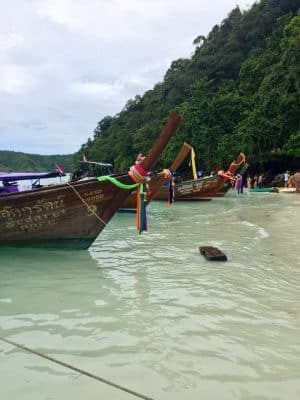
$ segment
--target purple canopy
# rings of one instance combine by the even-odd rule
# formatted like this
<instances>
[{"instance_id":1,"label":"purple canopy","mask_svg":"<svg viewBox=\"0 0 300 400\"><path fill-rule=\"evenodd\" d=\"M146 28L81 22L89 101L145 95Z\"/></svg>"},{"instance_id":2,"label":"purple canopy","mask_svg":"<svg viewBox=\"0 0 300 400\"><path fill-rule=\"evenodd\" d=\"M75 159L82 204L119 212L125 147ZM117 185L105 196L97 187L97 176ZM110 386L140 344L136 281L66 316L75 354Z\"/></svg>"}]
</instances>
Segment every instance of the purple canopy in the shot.
<instances>
[{"instance_id":1,"label":"purple canopy","mask_svg":"<svg viewBox=\"0 0 300 400\"><path fill-rule=\"evenodd\" d=\"M62 176L63 175L58 172L0 172L0 181L8 181L8 182L20 180L40 179L51 178Z\"/></svg>"}]
</instances>

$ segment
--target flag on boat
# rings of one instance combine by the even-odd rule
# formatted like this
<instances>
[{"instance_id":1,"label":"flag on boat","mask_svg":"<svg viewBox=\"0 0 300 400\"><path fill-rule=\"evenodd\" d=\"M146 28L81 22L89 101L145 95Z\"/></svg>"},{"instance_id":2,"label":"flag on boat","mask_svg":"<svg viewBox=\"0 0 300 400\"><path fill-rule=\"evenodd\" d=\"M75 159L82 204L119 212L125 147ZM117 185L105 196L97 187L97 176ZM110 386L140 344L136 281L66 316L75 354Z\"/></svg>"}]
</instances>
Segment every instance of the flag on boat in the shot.
<instances>
[{"instance_id":1,"label":"flag on boat","mask_svg":"<svg viewBox=\"0 0 300 400\"><path fill-rule=\"evenodd\" d=\"M56 170L59 174L64 175L64 171L62 167L58 164L56 162L55 167Z\"/></svg>"}]
</instances>

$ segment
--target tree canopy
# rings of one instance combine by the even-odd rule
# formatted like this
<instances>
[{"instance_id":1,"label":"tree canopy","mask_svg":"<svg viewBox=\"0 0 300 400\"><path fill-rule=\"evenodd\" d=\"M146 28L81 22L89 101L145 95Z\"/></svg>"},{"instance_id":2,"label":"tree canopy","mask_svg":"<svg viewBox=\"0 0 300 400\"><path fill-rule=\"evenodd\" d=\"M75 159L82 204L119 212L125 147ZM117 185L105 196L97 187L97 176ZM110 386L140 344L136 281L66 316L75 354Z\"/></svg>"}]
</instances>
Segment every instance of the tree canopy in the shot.
<instances>
[{"instance_id":1,"label":"tree canopy","mask_svg":"<svg viewBox=\"0 0 300 400\"><path fill-rule=\"evenodd\" d=\"M45 171L50 171L55 170L55 163L59 164L66 172L71 172L73 169L73 154L67 155L48 155L28 154L20 152L8 151L0 151L0 171L38 171L36 172Z\"/></svg>"},{"instance_id":2,"label":"tree canopy","mask_svg":"<svg viewBox=\"0 0 300 400\"><path fill-rule=\"evenodd\" d=\"M299 107L300 101L300 29L299 0L261 0L246 11L242 11L237 7L218 25L214 26L206 38L200 33L194 40L195 49L191 58L174 60L165 74L164 79L142 95L129 100L124 107L117 115L104 117L96 126L93 137L83 144L75 155L75 159L80 159L84 154L91 160L112 162L118 170L123 170L132 164L137 153L147 151L157 136L170 111L175 110L183 117L182 127L170 144L160 160L162 164L167 165L171 163L183 141L187 141L195 147L199 162L206 169L213 168L216 164L229 163L241 150L252 160L268 157L274 148L280 148L286 155L299 156L299 143L300 121Z\"/></svg>"}]
</instances>

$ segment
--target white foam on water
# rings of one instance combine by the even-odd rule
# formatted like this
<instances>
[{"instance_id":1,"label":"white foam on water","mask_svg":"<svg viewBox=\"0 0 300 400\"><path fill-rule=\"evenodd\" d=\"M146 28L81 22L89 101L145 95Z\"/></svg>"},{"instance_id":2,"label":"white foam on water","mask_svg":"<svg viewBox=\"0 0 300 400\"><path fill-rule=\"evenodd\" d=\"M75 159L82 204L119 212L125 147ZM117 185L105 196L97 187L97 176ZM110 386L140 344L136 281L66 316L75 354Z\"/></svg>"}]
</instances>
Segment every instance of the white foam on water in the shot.
<instances>
[{"instance_id":1,"label":"white foam on water","mask_svg":"<svg viewBox=\"0 0 300 400\"><path fill-rule=\"evenodd\" d=\"M264 228L260 227L259 228L259 232L261 236L261 238L266 238L270 236L269 234Z\"/></svg>"},{"instance_id":2,"label":"white foam on water","mask_svg":"<svg viewBox=\"0 0 300 400\"><path fill-rule=\"evenodd\" d=\"M243 221L240 223L246 226L252 227L256 229L258 231L259 235L257 238L266 238L270 236L268 232L262 227L261 227L258 225L252 223L248 221Z\"/></svg>"},{"instance_id":3,"label":"white foam on water","mask_svg":"<svg viewBox=\"0 0 300 400\"><path fill-rule=\"evenodd\" d=\"M94 301L95 305L100 306L104 306L108 303L106 301L100 300L96 300Z\"/></svg>"},{"instance_id":4,"label":"white foam on water","mask_svg":"<svg viewBox=\"0 0 300 400\"><path fill-rule=\"evenodd\" d=\"M2 298L4 299L0 299L0 302L7 303L12 303L12 299L8 298Z\"/></svg>"}]
</instances>

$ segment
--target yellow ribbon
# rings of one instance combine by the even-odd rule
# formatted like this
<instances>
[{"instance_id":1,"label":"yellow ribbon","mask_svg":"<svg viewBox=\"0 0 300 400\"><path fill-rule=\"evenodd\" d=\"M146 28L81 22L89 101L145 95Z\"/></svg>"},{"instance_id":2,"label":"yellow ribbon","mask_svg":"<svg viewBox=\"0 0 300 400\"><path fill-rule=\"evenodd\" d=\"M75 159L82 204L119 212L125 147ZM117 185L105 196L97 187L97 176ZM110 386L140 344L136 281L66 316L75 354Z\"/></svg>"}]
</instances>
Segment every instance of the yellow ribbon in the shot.
<instances>
[{"instance_id":1,"label":"yellow ribbon","mask_svg":"<svg viewBox=\"0 0 300 400\"><path fill-rule=\"evenodd\" d=\"M193 176L194 180L197 180L197 174L195 160L195 152L192 146L191 149L191 156L192 168Z\"/></svg>"}]
</instances>

